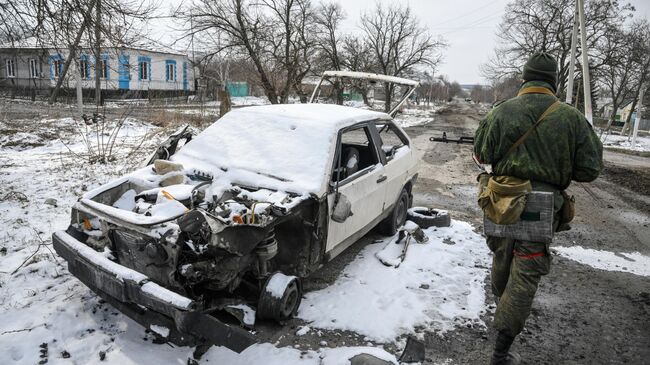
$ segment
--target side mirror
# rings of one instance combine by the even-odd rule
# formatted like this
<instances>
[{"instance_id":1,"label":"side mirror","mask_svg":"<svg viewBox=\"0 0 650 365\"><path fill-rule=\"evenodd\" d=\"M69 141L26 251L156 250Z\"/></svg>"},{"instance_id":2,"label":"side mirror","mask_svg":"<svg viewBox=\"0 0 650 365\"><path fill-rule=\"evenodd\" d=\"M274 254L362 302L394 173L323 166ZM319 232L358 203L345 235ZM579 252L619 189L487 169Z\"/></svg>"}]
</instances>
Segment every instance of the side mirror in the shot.
<instances>
[{"instance_id":1,"label":"side mirror","mask_svg":"<svg viewBox=\"0 0 650 365\"><path fill-rule=\"evenodd\" d=\"M351 208L351 204L346 196L342 194L337 192L335 198L334 205L331 216L332 220L338 223L343 223L349 217L353 215Z\"/></svg>"}]
</instances>

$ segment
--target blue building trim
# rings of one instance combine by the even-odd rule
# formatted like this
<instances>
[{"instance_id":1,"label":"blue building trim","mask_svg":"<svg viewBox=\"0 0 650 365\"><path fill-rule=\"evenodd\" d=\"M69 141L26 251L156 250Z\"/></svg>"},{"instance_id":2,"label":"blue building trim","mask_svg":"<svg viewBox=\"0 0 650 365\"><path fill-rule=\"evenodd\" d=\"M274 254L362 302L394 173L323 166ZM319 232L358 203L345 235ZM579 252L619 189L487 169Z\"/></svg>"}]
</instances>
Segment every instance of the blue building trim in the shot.
<instances>
[{"instance_id":1,"label":"blue building trim","mask_svg":"<svg viewBox=\"0 0 650 365\"><path fill-rule=\"evenodd\" d=\"M59 54L53 54L55 55L50 55L48 58L48 62L50 73L50 79L53 80L55 79L54 65L54 61L63 61L63 57ZM61 75L63 68L63 64L59 62L59 75Z\"/></svg>"},{"instance_id":2,"label":"blue building trim","mask_svg":"<svg viewBox=\"0 0 650 365\"><path fill-rule=\"evenodd\" d=\"M131 77L130 72L130 66L129 62L130 56L122 54L118 56L118 86L120 90L129 90L130 86L130 81Z\"/></svg>"},{"instance_id":3,"label":"blue building trim","mask_svg":"<svg viewBox=\"0 0 650 365\"><path fill-rule=\"evenodd\" d=\"M177 72L176 60L166 60L165 63L165 69L166 81L176 81L178 77ZM169 77L172 76L169 72L169 65L173 65L173 77Z\"/></svg>"},{"instance_id":4,"label":"blue building trim","mask_svg":"<svg viewBox=\"0 0 650 365\"><path fill-rule=\"evenodd\" d=\"M140 69L140 64L143 63L147 63L147 78L146 80L150 81L151 79L152 74L151 67L151 58L146 56L138 56L138 78L141 82L142 80Z\"/></svg>"},{"instance_id":5,"label":"blue building trim","mask_svg":"<svg viewBox=\"0 0 650 365\"><path fill-rule=\"evenodd\" d=\"M183 62L182 66L183 68L182 73L183 71L183 90L187 91L188 89L188 77L187 62Z\"/></svg>"}]
</instances>

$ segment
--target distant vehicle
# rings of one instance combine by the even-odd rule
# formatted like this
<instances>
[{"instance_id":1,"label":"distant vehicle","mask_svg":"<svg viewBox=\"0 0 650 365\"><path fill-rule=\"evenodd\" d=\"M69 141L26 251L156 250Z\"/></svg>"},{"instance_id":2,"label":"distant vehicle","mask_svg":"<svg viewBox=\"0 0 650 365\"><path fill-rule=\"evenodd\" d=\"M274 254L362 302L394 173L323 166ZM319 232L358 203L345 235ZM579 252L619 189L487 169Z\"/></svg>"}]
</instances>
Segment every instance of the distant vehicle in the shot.
<instances>
[{"instance_id":1,"label":"distant vehicle","mask_svg":"<svg viewBox=\"0 0 650 365\"><path fill-rule=\"evenodd\" d=\"M418 159L405 132L393 122L389 114L336 105L316 104L298 104L247 107L231 111L194 138L186 127L173 134L156 152L145 167L85 194L72 208L72 221L67 230L53 233L54 248L68 263L69 271L109 303L144 326L153 329L165 327L167 340L180 345L203 343L222 345L239 352L255 342L255 337L245 329L228 322L225 312L237 316L244 325L252 326L251 316L282 321L294 316L302 298L301 278L307 276L340 253L376 226L387 235L392 235L406 220L407 210L412 204L412 188L417 178Z\"/></svg>"},{"instance_id":2,"label":"distant vehicle","mask_svg":"<svg viewBox=\"0 0 650 365\"><path fill-rule=\"evenodd\" d=\"M464 99L466 102L470 102L471 104L472 100L470 97L468 97Z\"/></svg>"}]
</instances>

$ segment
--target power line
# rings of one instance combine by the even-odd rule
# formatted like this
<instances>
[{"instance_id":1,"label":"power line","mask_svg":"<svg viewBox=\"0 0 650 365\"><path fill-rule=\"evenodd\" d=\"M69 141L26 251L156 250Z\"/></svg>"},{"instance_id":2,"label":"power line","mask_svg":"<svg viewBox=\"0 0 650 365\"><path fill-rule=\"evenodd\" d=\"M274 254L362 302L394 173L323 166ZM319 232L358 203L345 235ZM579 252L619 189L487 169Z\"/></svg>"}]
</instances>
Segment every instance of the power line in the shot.
<instances>
[{"instance_id":1,"label":"power line","mask_svg":"<svg viewBox=\"0 0 650 365\"><path fill-rule=\"evenodd\" d=\"M501 17L501 9L497 12L493 13L481 18L475 20L466 25L457 27L457 29L441 33L441 35L447 34L479 28L478 26Z\"/></svg>"},{"instance_id":2,"label":"power line","mask_svg":"<svg viewBox=\"0 0 650 365\"><path fill-rule=\"evenodd\" d=\"M487 7L499 1L500 0L493 0L486 4L459 16L458 16L454 18L448 19L440 23L437 25L441 25L461 19ZM439 28L438 26L431 28L434 29Z\"/></svg>"}]
</instances>

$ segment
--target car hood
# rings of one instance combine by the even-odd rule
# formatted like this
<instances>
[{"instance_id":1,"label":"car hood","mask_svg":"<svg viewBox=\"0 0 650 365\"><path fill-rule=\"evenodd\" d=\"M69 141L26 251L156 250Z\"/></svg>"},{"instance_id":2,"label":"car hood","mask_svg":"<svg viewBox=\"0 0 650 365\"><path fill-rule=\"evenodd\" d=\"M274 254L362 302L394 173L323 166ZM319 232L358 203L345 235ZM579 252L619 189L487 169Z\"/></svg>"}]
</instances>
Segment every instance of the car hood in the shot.
<instances>
[{"instance_id":1,"label":"car hood","mask_svg":"<svg viewBox=\"0 0 650 365\"><path fill-rule=\"evenodd\" d=\"M242 108L230 112L201 133L174 155L171 159L184 165L219 174L229 178L235 183L255 187L263 187L300 194L311 194L322 196L326 190L338 131L341 127L365 120L386 117L385 114L338 106L309 104L310 105L278 105Z\"/></svg>"}]
</instances>

